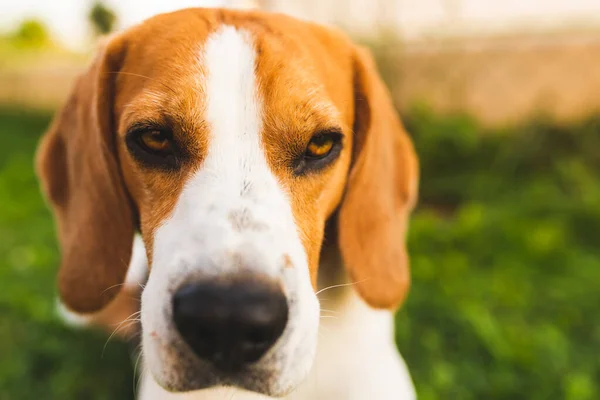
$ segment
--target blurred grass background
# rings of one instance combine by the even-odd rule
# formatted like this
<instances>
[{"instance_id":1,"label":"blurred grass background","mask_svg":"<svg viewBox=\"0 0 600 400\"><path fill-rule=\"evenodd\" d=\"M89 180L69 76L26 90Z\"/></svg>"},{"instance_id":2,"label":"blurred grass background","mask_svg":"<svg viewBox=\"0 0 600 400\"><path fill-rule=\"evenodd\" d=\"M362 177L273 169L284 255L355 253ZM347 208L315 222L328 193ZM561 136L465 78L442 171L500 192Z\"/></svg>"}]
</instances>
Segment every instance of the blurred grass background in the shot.
<instances>
[{"instance_id":1,"label":"blurred grass background","mask_svg":"<svg viewBox=\"0 0 600 400\"><path fill-rule=\"evenodd\" d=\"M495 40L474 58L472 53L459 51L466 42L436 51L418 51L390 36L370 42L418 151L422 167L420 204L412 220L409 242L412 259L413 284L407 303L397 316L397 343L413 375L420 399L556 399L579 400L600 398L600 326L596 318L600 295L600 121L593 82L596 71L596 39L578 51L548 53L548 46L532 71L538 83L527 87L526 64L513 49L489 74L502 77L500 81L482 79L494 56ZM105 348L106 334L69 329L54 315L55 279L58 257L52 218L40 196L32 166L36 144L85 57L56 46L36 21L25 21L18 30L0 38L0 168L0 400L51 399L133 399L133 364L126 345L113 339ZM577 92L564 95L576 103L536 102L534 98L567 93L564 88ZM563 58L567 54L583 56L588 51L591 61L586 68L575 58Z\"/></svg>"},{"instance_id":2,"label":"blurred grass background","mask_svg":"<svg viewBox=\"0 0 600 400\"><path fill-rule=\"evenodd\" d=\"M52 219L40 195L33 169L32 159L38 139L50 121L51 113L4 107L0 107L0 172L0 400L61 399L133 399L133 372L126 345L112 340L103 352L107 336L91 331L79 331L65 327L55 314L55 279L58 262L58 255Z\"/></svg>"},{"instance_id":3,"label":"blurred grass background","mask_svg":"<svg viewBox=\"0 0 600 400\"><path fill-rule=\"evenodd\" d=\"M600 327L596 319L600 296L600 151L600 118L594 117L564 126L540 120L497 131L483 130L470 118L462 116L439 118L422 108L407 116L409 129L414 136L422 164L421 205L412 221L410 238L413 284L407 304L397 317L397 342L413 374L421 399L600 399Z\"/></svg>"}]
</instances>

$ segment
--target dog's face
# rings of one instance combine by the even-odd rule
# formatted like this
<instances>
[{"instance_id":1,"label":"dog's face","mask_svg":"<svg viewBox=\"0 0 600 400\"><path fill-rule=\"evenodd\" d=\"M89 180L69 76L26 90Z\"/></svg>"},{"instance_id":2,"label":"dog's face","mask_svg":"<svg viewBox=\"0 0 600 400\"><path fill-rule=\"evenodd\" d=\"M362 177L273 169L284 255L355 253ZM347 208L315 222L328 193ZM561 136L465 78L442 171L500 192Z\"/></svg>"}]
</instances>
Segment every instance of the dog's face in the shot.
<instances>
[{"instance_id":1,"label":"dog's face","mask_svg":"<svg viewBox=\"0 0 600 400\"><path fill-rule=\"evenodd\" d=\"M411 145L395 115L391 102L368 56L338 33L282 16L226 11L196 9L158 16L110 40L87 73L79 81L69 101L44 139L38 158L38 170L57 217L63 257L59 279L60 296L68 308L79 313L94 313L110 302L124 280L135 230L142 234L150 266L149 279L142 295L143 352L155 380L168 390L187 391L219 385L232 385L271 395L283 395L293 389L310 369L318 338L319 307L315 288L325 224L336 213L339 234L337 241L349 273L360 294L371 306L393 308L403 300L408 284L407 260L403 243L408 214L416 198L417 166Z\"/></svg>"}]
</instances>

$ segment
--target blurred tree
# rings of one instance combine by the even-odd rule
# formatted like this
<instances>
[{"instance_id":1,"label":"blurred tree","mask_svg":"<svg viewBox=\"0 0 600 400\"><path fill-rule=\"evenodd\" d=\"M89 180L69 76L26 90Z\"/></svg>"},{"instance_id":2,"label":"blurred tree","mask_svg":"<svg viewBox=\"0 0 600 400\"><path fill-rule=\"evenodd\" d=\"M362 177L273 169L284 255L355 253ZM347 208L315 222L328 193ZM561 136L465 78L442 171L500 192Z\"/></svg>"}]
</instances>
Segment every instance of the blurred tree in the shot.
<instances>
[{"instance_id":1,"label":"blurred tree","mask_svg":"<svg viewBox=\"0 0 600 400\"><path fill-rule=\"evenodd\" d=\"M89 14L89 18L95 32L99 35L103 35L109 33L114 29L117 19L116 13L105 5L102 1L97 1L92 7Z\"/></svg>"},{"instance_id":2,"label":"blurred tree","mask_svg":"<svg viewBox=\"0 0 600 400\"><path fill-rule=\"evenodd\" d=\"M41 48L50 44L50 36L47 28L42 21L34 19L28 19L23 21L13 36L14 40L19 46L31 48Z\"/></svg>"}]
</instances>

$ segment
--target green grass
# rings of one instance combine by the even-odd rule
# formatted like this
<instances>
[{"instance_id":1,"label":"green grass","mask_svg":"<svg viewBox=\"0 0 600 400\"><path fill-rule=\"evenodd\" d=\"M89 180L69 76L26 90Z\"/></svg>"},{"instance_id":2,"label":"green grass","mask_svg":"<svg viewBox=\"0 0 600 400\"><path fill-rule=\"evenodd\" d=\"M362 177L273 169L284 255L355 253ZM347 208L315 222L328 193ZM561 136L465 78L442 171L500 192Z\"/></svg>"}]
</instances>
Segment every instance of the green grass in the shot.
<instances>
[{"instance_id":1,"label":"green grass","mask_svg":"<svg viewBox=\"0 0 600 400\"><path fill-rule=\"evenodd\" d=\"M412 221L409 247L412 255L413 287L407 303L397 320L397 342L410 367L422 400L437 399L600 399L600 325L597 318L600 299L600 117L567 126L557 126L546 121L537 121L505 131L484 132L469 118L462 116L439 118L424 109L411 112L408 124L422 162L421 210Z\"/></svg>"},{"instance_id":2,"label":"green grass","mask_svg":"<svg viewBox=\"0 0 600 400\"><path fill-rule=\"evenodd\" d=\"M52 219L40 196L33 170L33 154L39 137L49 122L49 115L0 108L0 210L0 400L61 399L131 399L133 391L133 379L127 347L117 341L110 341L103 355L103 347L106 341L105 335L88 331L80 332L65 327L56 316L54 307L56 294L54 284L58 259Z\"/></svg>"},{"instance_id":3,"label":"green grass","mask_svg":"<svg viewBox=\"0 0 600 400\"><path fill-rule=\"evenodd\" d=\"M409 242L412 258L413 287L407 303L397 317L397 341L413 375L421 399L519 399L536 400L559 399L577 400L600 399L600 323L596 320L600 303L600 119L593 119L563 128L542 121L500 132L483 132L472 120L464 116L440 117L418 108L406 120L422 162L421 204L413 219ZM0 108L0 370L0 400L41 399L130 399L133 394L133 375L127 346L112 340L102 355L107 335L65 328L54 314L55 280L58 257L51 217L40 197L32 168L33 153L39 136L49 122L49 115Z\"/></svg>"}]
</instances>

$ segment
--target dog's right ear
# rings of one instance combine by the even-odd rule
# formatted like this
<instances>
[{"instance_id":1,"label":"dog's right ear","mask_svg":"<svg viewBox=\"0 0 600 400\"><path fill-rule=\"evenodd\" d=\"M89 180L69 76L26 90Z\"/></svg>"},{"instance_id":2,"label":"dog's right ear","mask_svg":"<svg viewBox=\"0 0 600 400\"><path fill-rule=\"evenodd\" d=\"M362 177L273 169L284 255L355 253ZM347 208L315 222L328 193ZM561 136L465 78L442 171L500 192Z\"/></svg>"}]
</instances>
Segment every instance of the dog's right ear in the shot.
<instances>
[{"instance_id":1,"label":"dog's right ear","mask_svg":"<svg viewBox=\"0 0 600 400\"><path fill-rule=\"evenodd\" d=\"M125 189L116 149L116 131L113 118L113 105L116 77L125 54L125 44L121 38L117 37L106 42L88 69L77 81L66 103L55 118L50 128L41 140L36 159L36 167L43 191L52 207L57 224L62 258L58 279L58 289L63 304L71 311L81 314L95 313L108 304L118 292L125 278L131 254L134 231L134 214L130 199Z\"/></svg>"},{"instance_id":2,"label":"dog's right ear","mask_svg":"<svg viewBox=\"0 0 600 400\"><path fill-rule=\"evenodd\" d=\"M346 193L338 215L339 243L344 263L357 291L371 307L396 309L406 297L410 284L409 259L406 247L406 236L410 214L417 200L419 172L418 161L410 138L404 129L395 110L391 96L378 73L373 57L367 49L356 47L354 51L354 70L355 110L354 133L355 137L354 160L348 177Z\"/></svg>"}]
</instances>

